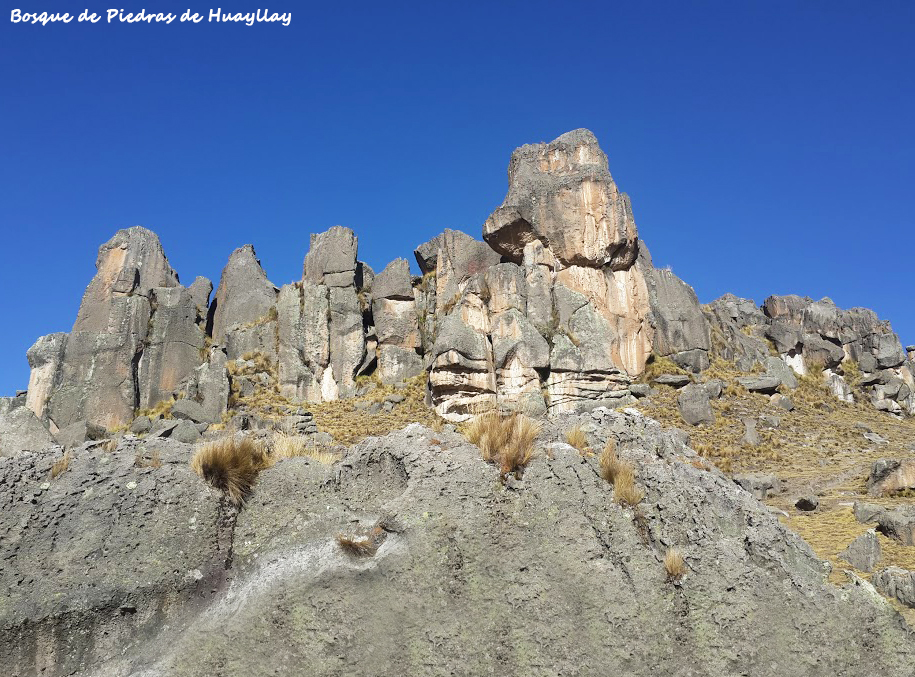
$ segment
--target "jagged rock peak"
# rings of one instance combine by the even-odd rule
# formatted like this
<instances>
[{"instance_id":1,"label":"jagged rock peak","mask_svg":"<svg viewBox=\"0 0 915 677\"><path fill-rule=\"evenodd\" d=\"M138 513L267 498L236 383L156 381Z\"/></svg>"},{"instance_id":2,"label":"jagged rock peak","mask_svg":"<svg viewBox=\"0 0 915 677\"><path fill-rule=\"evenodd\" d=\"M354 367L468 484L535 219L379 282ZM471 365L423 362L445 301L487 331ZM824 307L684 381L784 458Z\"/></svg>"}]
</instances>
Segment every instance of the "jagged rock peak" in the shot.
<instances>
[{"instance_id":1,"label":"jagged rock peak","mask_svg":"<svg viewBox=\"0 0 915 677\"><path fill-rule=\"evenodd\" d=\"M215 343L222 343L225 339L227 330L233 325L254 322L265 316L276 301L277 289L268 279L256 255L253 245L247 244L232 252L221 276L220 283L211 305L212 320L212 336Z\"/></svg>"},{"instance_id":2,"label":"jagged rock peak","mask_svg":"<svg viewBox=\"0 0 915 677\"><path fill-rule=\"evenodd\" d=\"M566 133L549 143L523 145L514 151L508 168L509 190L503 204L488 218L483 227L484 238L495 250L512 261L521 263L525 245L539 239L562 264L595 267L609 266L615 270L629 269L634 262L638 252L637 232L628 197L617 189L608 169L607 159L593 134L585 128Z\"/></svg>"}]
</instances>

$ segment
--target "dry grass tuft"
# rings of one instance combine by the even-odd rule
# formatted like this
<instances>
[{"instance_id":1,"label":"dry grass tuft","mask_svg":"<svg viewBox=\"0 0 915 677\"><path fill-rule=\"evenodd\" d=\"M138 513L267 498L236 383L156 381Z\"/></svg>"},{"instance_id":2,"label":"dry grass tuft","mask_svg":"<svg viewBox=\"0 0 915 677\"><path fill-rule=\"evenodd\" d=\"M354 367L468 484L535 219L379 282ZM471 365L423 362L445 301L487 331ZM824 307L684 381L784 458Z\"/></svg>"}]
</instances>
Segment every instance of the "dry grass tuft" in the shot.
<instances>
[{"instance_id":1,"label":"dry grass tuft","mask_svg":"<svg viewBox=\"0 0 915 677\"><path fill-rule=\"evenodd\" d=\"M617 455L616 442L613 438L609 438L602 453L599 458L599 465L602 478L610 484L614 484L616 477L626 465Z\"/></svg>"},{"instance_id":2,"label":"dry grass tuft","mask_svg":"<svg viewBox=\"0 0 915 677\"><path fill-rule=\"evenodd\" d=\"M644 497L642 490L638 488L635 482L634 470L630 464L623 462L619 467L614 478L613 484L615 497L619 505L635 507Z\"/></svg>"},{"instance_id":3,"label":"dry grass tuft","mask_svg":"<svg viewBox=\"0 0 915 677\"><path fill-rule=\"evenodd\" d=\"M111 453L116 450L118 444L118 440L114 438L110 438L101 442L95 447L107 453Z\"/></svg>"},{"instance_id":4,"label":"dry grass tuft","mask_svg":"<svg viewBox=\"0 0 915 677\"><path fill-rule=\"evenodd\" d=\"M681 553L675 548L669 548L666 553L664 559L664 564L668 581L679 581L687 572L687 568Z\"/></svg>"},{"instance_id":5,"label":"dry grass tuft","mask_svg":"<svg viewBox=\"0 0 915 677\"><path fill-rule=\"evenodd\" d=\"M476 416L467 426L464 432L466 439L480 448L483 459L499 465L501 477L505 478L510 474L514 474L519 480L523 470L535 455L534 445L542 427L539 423L521 414L515 413L504 415L495 410Z\"/></svg>"},{"instance_id":6,"label":"dry grass tuft","mask_svg":"<svg viewBox=\"0 0 915 677\"><path fill-rule=\"evenodd\" d=\"M170 397L169 399L161 400L152 407L141 409L137 411L135 417L146 416L152 420L161 418L166 419L171 419L171 410L176 401L174 397Z\"/></svg>"},{"instance_id":7,"label":"dry grass tuft","mask_svg":"<svg viewBox=\"0 0 915 677\"><path fill-rule=\"evenodd\" d=\"M645 369L638 379L643 382L649 383L655 378L663 374L673 374L688 375L688 372L675 363L669 358L652 354L646 362Z\"/></svg>"},{"instance_id":8,"label":"dry grass tuft","mask_svg":"<svg viewBox=\"0 0 915 677\"><path fill-rule=\"evenodd\" d=\"M578 450L583 454L590 450L586 434L581 430L580 426L577 425L566 432L565 437L567 443Z\"/></svg>"},{"instance_id":9,"label":"dry grass tuft","mask_svg":"<svg viewBox=\"0 0 915 677\"><path fill-rule=\"evenodd\" d=\"M200 444L190 463L192 470L212 486L224 492L232 503L238 506L242 506L249 496L256 481L259 472L270 465L263 446L247 436L231 436Z\"/></svg>"},{"instance_id":10,"label":"dry grass tuft","mask_svg":"<svg viewBox=\"0 0 915 677\"><path fill-rule=\"evenodd\" d=\"M55 479L69 468L70 456L69 451L66 451L62 457L54 462L51 468L51 478Z\"/></svg>"},{"instance_id":11,"label":"dry grass tuft","mask_svg":"<svg viewBox=\"0 0 915 677\"><path fill-rule=\"evenodd\" d=\"M374 555L377 550L377 546L371 536L351 537L341 533L336 536L337 544L346 552L351 555L364 557Z\"/></svg>"},{"instance_id":12,"label":"dry grass tuft","mask_svg":"<svg viewBox=\"0 0 915 677\"><path fill-rule=\"evenodd\" d=\"M289 434L281 432L275 432L271 440L268 462L272 465L281 460L298 457L307 457L325 464L331 464L340 459L337 455L317 445L307 436Z\"/></svg>"}]
</instances>

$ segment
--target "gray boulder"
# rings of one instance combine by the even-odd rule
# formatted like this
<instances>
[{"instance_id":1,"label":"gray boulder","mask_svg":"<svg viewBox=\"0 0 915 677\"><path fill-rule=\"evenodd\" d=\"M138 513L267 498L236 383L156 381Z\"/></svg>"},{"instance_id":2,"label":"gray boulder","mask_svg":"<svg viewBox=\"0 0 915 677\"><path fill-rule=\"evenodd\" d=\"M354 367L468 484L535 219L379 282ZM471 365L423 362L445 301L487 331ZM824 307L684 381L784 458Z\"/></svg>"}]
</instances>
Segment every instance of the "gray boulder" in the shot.
<instances>
[{"instance_id":1,"label":"gray boulder","mask_svg":"<svg viewBox=\"0 0 915 677\"><path fill-rule=\"evenodd\" d=\"M857 538L843 551L839 555L840 558L848 562L857 569L869 573L873 571L881 557L881 548L874 529L870 529Z\"/></svg>"},{"instance_id":2,"label":"gray boulder","mask_svg":"<svg viewBox=\"0 0 915 677\"><path fill-rule=\"evenodd\" d=\"M56 433L55 438L58 444L66 449L76 447L87 441L96 441L104 439L108 436L107 430L99 425L86 421L78 421L60 430Z\"/></svg>"},{"instance_id":3,"label":"gray boulder","mask_svg":"<svg viewBox=\"0 0 915 677\"><path fill-rule=\"evenodd\" d=\"M205 312L209 306L210 296L213 290L213 284L207 277L198 276L188 288L188 291L195 306L199 310L204 311L203 315L205 316Z\"/></svg>"},{"instance_id":4,"label":"gray boulder","mask_svg":"<svg viewBox=\"0 0 915 677\"><path fill-rule=\"evenodd\" d=\"M898 541L904 545L910 546L915 545L915 506L902 506L891 510L884 511L874 516L878 525L876 529L885 535Z\"/></svg>"},{"instance_id":5,"label":"gray boulder","mask_svg":"<svg viewBox=\"0 0 915 677\"><path fill-rule=\"evenodd\" d=\"M743 418L742 420L745 430L744 434L741 439L741 444L752 446L758 446L761 444L761 440L756 428L756 420L751 418Z\"/></svg>"},{"instance_id":6,"label":"gray boulder","mask_svg":"<svg viewBox=\"0 0 915 677\"><path fill-rule=\"evenodd\" d=\"M659 385L664 385L676 388L681 388L690 384L691 380L689 376L684 374L661 374L651 379L652 383Z\"/></svg>"},{"instance_id":7,"label":"gray boulder","mask_svg":"<svg viewBox=\"0 0 915 677\"><path fill-rule=\"evenodd\" d=\"M712 424L715 420L715 416L711 407L707 390L701 384L690 384L681 389L677 398L678 409L683 420L693 426L701 424Z\"/></svg>"},{"instance_id":8,"label":"gray boulder","mask_svg":"<svg viewBox=\"0 0 915 677\"><path fill-rule=\"evenodd\" d=\"M774 394L781 384L781 379L771 376L763 376L761 377L743 377L738 379L738 382L751 392L770 394Z\"/></svg>"},{"instance_id":9,"label":"gray boulder","mask_svg":"<svg viewBox=\"0 0 915 677\"><path fill-rule=\"evenodd\" d=\"M872 584L880 593L897 600L906 607L915 608L915 572L896 567L889 567L876 573L872 578Z\"/></svg>"},{"instance_id":10,"label":"gray boulder","mask_svg":"<svg viewBox=\"0 0 915 677\"><path fill-rule=\"evenodd\" d=\"M868 494L875 497L886 496L905 489L915 488L915 459L879 459L873 463L867 482Z\"/></svg>"},{"instance_id":11,"label":"gray boulder","mask_svg":"<svg viewBox=\"0 0 915 677\"><path fill-rule=\"evenodd\" d=\"M33 411L39 419L45 420L47 416L47 405L53 391L60 385L61 371L61 363L64 357L68 335L64 333L55 333L39 338L27 352L27 359L31 370L27 394L26 406Z\"/></svg>"},{"instance_id":12,"label":"gray boulder","mask_svg":"<svg viewBox=\"0 0 915 677\"><path fill-rule=\"evenodd\" d=\"M795 389L799 385L795 374L792 368L787 365L781 358L769 356L766 360L765 364L766 372L766 376L775 378L779 380L780 384L790 389Z\"/></svg>"},{"instance_id":13,"label":"gray boulder","mask_svg":"<svg viewBox=\"0 0 915 677\"><path fill-rule=\"evenodd\" d=\"M211 420L204 409L201 404L192 400L182 399L175 402L171 408L171 416L176 419L181 419L190 421L194 423L215 422Z\"/></svg>"},{"instance_id":14,"label":"gray boulder","mask_svg":"<svg viewBox=\"0 0 915 677\"><path fill-rule=\"evenodd\" d=\"M169 438L175 441L187 444L193 444L200 439L201 434L196 424L189 420L179 420L176 426L170 431Z\"/></svg>"},{"instance_id":15,"label":"gray boulder","mask_svg":"<svg viewBox=\"0 0 915 677\"><path fill-rule=\"evenodd\" d=\"M309 252L306 256L303 268L303 278L315 284L324 284L330 287L334 286L345 287L355 285L355 273L357 265L357 238L351 229L341 226L334 226L323 233L311 235Z\"/></svg>"},{"instance_id":16,"label":"gray boulder","mask_svg":"<svg viewBox=\"0 0 915 677\"><path fill-rule=\"evenodd\" d=\"M0 412L0 456L13 456L26 451L36 451L53 446L55 442L47 428L35 415L32 410L24 406L18 406Z\"/></svg>"},{"instance_id":17,"label":"gray boulder","mask_svg":"<svg viewBox=\"0 0 915 677\"><path fill-rule=\"evenodd\" d=\"M749 474L742 474L733 476L733 481L746 491L759 500L764 500L771 494L778 493L781 489L781 485L776 475L771 474L751 473Z\"/></svg>"}]
</instances>

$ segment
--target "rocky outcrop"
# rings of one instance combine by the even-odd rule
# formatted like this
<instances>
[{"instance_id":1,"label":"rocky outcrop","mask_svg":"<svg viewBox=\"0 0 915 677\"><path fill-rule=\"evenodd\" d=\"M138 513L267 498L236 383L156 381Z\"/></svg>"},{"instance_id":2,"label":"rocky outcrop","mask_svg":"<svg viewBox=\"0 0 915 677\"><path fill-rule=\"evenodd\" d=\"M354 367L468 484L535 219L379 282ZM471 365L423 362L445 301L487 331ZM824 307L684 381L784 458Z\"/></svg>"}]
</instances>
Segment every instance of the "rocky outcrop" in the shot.
<instances>
[{"instance_id":1,"label":"rocky outcrop","mask_svg":"<svg viewBox=\"0 0 915 677\"><path fill-rule=\"evenodd\" d=\"M156 288L150 291L151 316L146 340L139 363L138 380L139 408L147 408L172 395L193 373L205 356L205 334L200 325L202 319L199 314L200 309L189 290L180 285L173 287Z\"/></svg>"},{"instance_id":2,"label":"rocky outcrop","mask_svg":"<svg viewBox=\"0 0 915 677\"><path fill-rule=\"evenodd\" d=\"M48 405L48 417L54 426L62 428L79 420L88 420L111 429L132 421L140 387L139 364L147 340L152 310L150 298L154 289L178 286L178 277L169 265L157 236L146 228L134 227L119 232L100 248L96 264L97 273L85 292L75 324L66 342L57 379L58 387L51 395Z\"/></svg>"},{"instance_id":3,"label":"rocky outcrop","mask_svg":"<svg viewBox=\"0 0 915 677\"><path fill-rule=\"evenodd\" d=\"M383 438L368 438L332 467L304 458L286 460L263 472L246 507L238 514L187 469L188 447L169 440L126 441L113 455L86 448L74 450L69 469L52 482L45 479L56 454L28 454L0 460L0 479L6 488L0 513L0 582L9 593L0 610L0 672L24 677L81 674L115 677L174 677L286 673L306 666L310 675L485 674L496 664L501 675L603 673L617 665L629 675L701 675L767 674L817 676L841 674L909 675L914 654L903 619L863 581L840 587L824 582L824 564L764 506L713 469L693 467L701 461L674 433L637 414L598 409L545 429L540 442L550 451L532 460L521 480L501 489L497 474L460 435L414 425ZM587 428L597 448L615 439L621 457L637 468L637 482L647 495L636 510L620 508L598 470L598 463L558 440L567 424ZM376 526L382 533L376 553L359 558L340 549L336 536L368 534ZM676 583L668 582L662 558L670 546L683 552L687 573ZM505 618L516 623L506 642ZM160 466L147 464L156 453Z\"/></svg>"},{"instance_id":4,"label":"rocky outcrop","mask_svg":"<svg viewBox=\"0 0 915 677\"><path fill-rule=\"evenodd\" d=\"M796 387L795 375L818 374L837 399L854 402L856 387L876 408L899 415L915 414L915 376L900 342L888 322L880 321L874 312L860 307L842 311L828 297L818 301L794 295L768 297L759 309L752 301L727 295L708 305L706 314L712 326L714 350L720 358L735 361L740 369L749 371L757 364L788 388Z\"/></svg>"},{"instance_id":5,"label":"rocky outcrop","mask_svg":"<svg viewBox=\"0 0 915 677\"><path fill-rule=\"evenodd\" d=\"M422 356L418 351L421 347L419 321L408 261L397 258L375 277L372 287L372 313L377 341L377 369L381 382L385 384L397 383L421 374L423 370Z\"/></svg>"},{"instance_id":6,"label":"rocky outcrop","mask_svg":"<svg viewBox=\"0 0 915 677\"><path fill-rule=\"evenodd\" d=\"M28 362L31 370L27 393L27 405L39 419L47 420L47 405L54 390L60 385L61 371L61 363L64 356L68 335L64 333L55 333L39 338L27 353Z\"/></svg>"}]
</instances>

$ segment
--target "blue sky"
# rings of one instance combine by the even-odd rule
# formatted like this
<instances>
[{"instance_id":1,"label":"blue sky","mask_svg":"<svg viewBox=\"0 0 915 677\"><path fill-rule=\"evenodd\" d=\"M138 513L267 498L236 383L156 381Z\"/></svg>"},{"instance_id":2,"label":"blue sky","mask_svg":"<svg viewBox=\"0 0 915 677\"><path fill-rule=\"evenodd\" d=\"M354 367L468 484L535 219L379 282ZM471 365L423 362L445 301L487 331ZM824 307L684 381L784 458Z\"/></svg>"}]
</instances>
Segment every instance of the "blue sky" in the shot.
<instances>
[{"instance_id":1,"label":"blue sky","mask_svg":"<svg viewBox=\"0 0 915 677\"><path fill-rule=\"evenodd\" d=\"M482 222L505 195L507 162L513 148L586 126L598 136L619 187L631 195L637 224L658 266L670 265L707 302L728 291L760 301L773 292L830 297L842 307L865 305L891 321L905 343L915 343L913 292L915 149L915 4L908 2L652 2L322 3L313 7L287 0L269 10L292 13L291 25L170 24L13 25L7 8L0 24L0 219L4 234L0 256L5 285L0 301L0 395L27 386L26 350L41 334L70 330L99 245L121 227L142 224L158 232L171 262L187 284L201 273L216 282L232 249L252 242L274 284L298 280L310 234L340 223L357 230L361 257L377 270L449 226L480 236ZM18 7L24 11L81 11L70 2L51 1ZM158 2L147 10L208 13L210 6ZM237 3L223 10L252 11L259 7Z\"/></svg>"}]
</instances>

